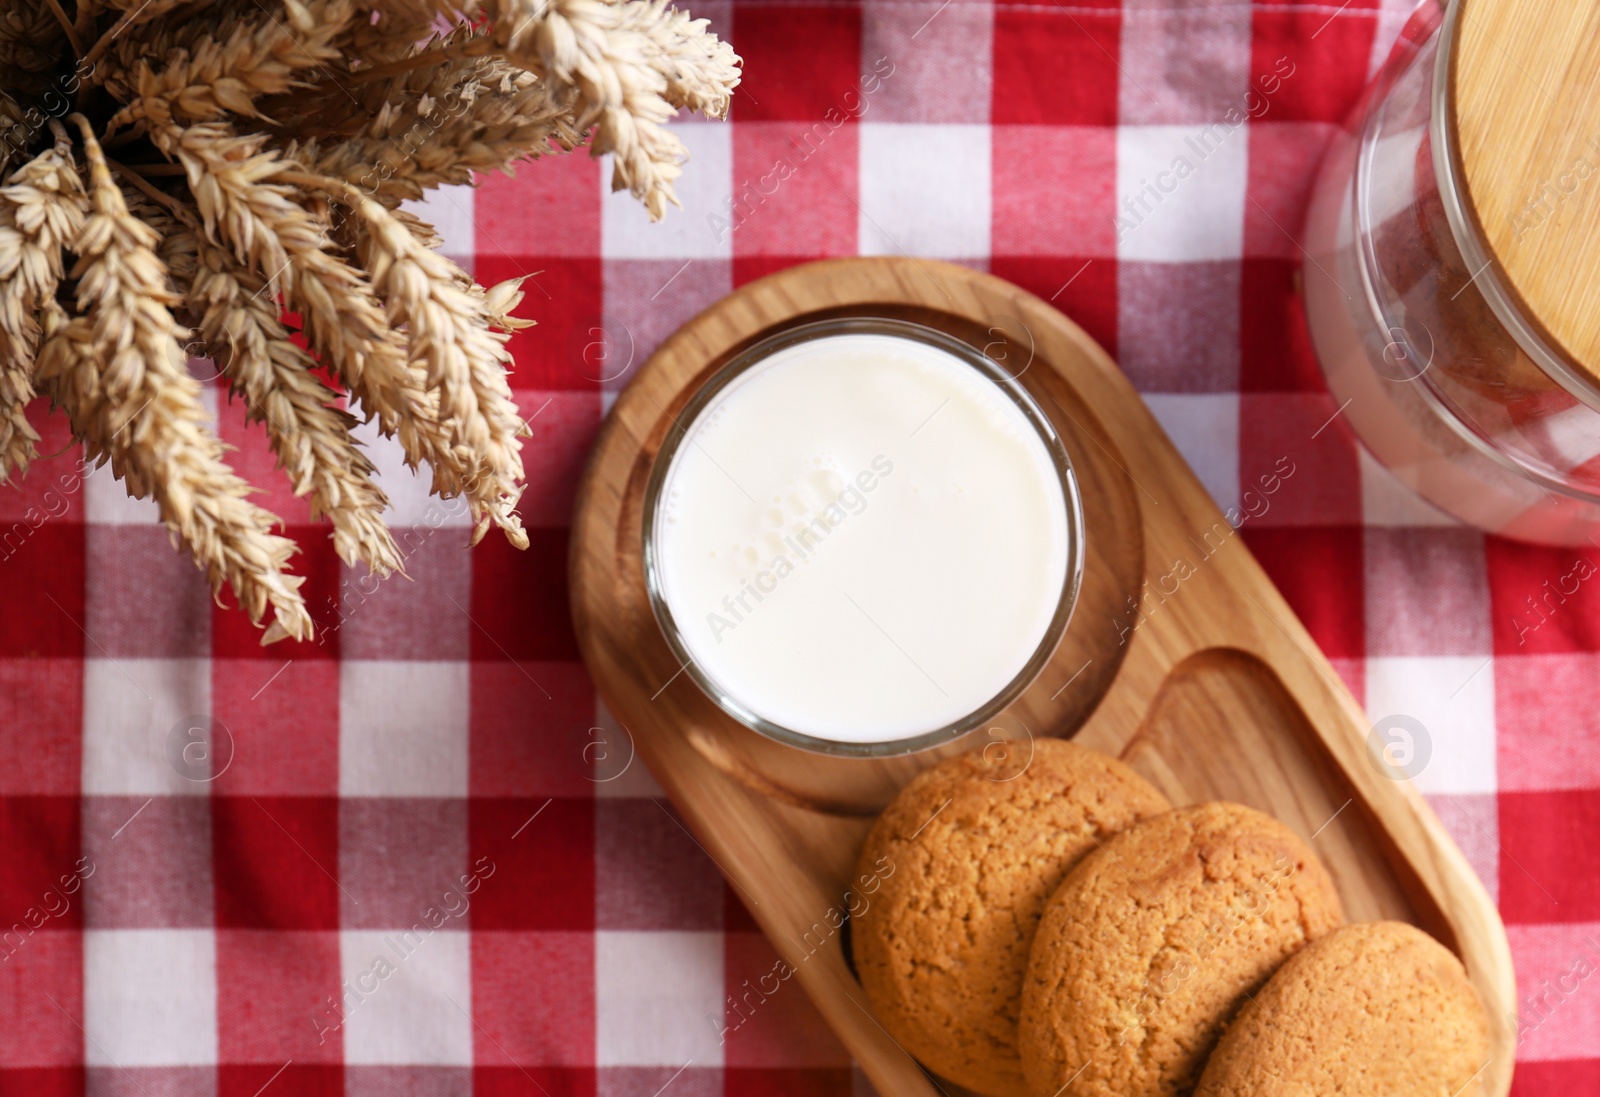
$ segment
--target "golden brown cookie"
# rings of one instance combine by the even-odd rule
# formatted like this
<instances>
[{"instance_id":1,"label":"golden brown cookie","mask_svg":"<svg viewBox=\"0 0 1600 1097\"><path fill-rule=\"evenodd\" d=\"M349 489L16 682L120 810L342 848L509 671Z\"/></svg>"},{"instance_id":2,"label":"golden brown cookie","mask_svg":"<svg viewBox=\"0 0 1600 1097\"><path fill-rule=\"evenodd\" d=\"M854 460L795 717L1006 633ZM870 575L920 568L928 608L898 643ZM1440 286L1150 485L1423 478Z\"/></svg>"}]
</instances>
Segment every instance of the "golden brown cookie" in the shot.
<instances>
[{"instance_id":1,"label":"golden brown cookie","mask_svg":"<svg viewBox=\"0 0 1600 1097\"><path fill-rule=\"evenodd\" d=\"M1190 1092L1223 1026L1242 1002L1264 984L1284 959L1342 922L1340 903L1330 878L1307 846L1282 823L1239 804L1213 803L1184 808L1139 823L1083 859L1048 902L1036 936L1024 987L1019 1043L1027 1079L1036 1093L1107 1097L1169 1097Z\"/></svg>"},{"instance_id":2,"label":"golden brown cookie","mask_svg":"<svg viewBox=\"0 0 1600 1097\"><path fill-rule=\"evenodd\" d=\"M1489 1025L1481 1002L1458 958L1422 931L1400 922L1352 924L1326 935L1289 959L1231 1024L1208 1062L1194 1097L1222 1097L1290 1093L1303 1097L1332 1097L1349 1094L1436 1094L1473 1097L1481 1070L1489 1059Z\"/></svg>"},{"instance_id":3,"label":"golden brown cookie","mask_svg":"<svg viewBox=\"0 0 1600 1097\"><path fill-rule=\"evenodd\" d=\"M899 793L870 832L860 855L860 878L880 880L876 895L864 895L866 909L852 917L853 958L864 989L881 1024L895 1040L930 1069L970 1089L1000 1097L1021 1097L1027 1092L1016 1048L1020 992L1035 926L1047 899L1072 865L1123 827L1170 807L1162 795L1120 761L1061 740L1034 741L1026 768L994 751L951 758L918 776Z\"/></svg>"}]
</instances>

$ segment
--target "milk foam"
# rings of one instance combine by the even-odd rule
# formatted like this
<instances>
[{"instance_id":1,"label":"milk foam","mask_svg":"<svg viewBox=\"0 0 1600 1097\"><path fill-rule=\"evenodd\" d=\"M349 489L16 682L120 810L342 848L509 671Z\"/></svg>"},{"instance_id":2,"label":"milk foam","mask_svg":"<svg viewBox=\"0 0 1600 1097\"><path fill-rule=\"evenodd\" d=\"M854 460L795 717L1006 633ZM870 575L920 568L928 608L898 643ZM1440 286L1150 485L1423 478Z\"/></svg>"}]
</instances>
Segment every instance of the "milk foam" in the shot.
<instances>
[{"instance_id":1,"label":"milk foam","mask_svg":"<svg viewBox=\"0 0 1600 1097\"><path fill-rule=\"evenodd\" d=\"M999 694L1038 649L1057 607L1072 556L1066 500L1049 450L1022 411L992 381L952 354L917 341L876 334L840 334L787 347L744 373L720 393L689 427L667 473L655 534L660 587L693 661L741 706L780 726L822 739L854 743L903 740L959 721Z\"/></svg>"}]
</instances>

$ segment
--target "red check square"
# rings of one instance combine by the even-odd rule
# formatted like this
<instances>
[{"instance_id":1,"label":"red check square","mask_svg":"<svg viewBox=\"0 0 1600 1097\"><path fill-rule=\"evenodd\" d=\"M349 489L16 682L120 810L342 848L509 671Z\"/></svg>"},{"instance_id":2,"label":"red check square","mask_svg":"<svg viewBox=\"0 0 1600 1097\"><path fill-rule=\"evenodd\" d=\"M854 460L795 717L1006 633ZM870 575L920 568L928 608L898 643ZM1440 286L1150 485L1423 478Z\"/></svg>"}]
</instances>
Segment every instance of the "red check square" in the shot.
<instances>
[{"instance_id":1,"label":"red check square","mask_svg":"<svg viewBox=\"0 0 1600 1097\"><path fill-rule=\"evenodd\" d=\"M249 421L245 401L233 395L224 382L217 380L209 383L215 394L218 410L216 429L224 444L233 448L227 455L227 464L256 490L250 497L252 503L269 511L289 525L315 531L320 524L322 538L331 534L331 526L325 523L312 523L309 498L295 495L291 481L278 466L278 460L269 443L265 423Z\"/></svg>"},{"instance_id":2,"label":"red check square","mask_svg":"<svg viewBox=\"0 0 1600 1097\"><path fill-rule=\"evenodd\" d=\"M522 457L527 480L518 508L526 525L551 528L566 527L571 520L577 485L600 426L603 410L598 392L545 392L521 390L516 393L523 418L527 421L532 436L524 440Z\"/></svg>"},{"instance_id":3,"label":"red check square","mask_svg":"<svg viewBox=\"0 0 1600 1097\"><path fill-rule=\"evenodd\" d=\"M733 128L734 178L731 208L718 215L727 222L735 256L766 255L817 258L855 254L857 246L858 207L858 132L854 126L818 120L814 122L747 123Z\"/></svg>"},{"instance_id":4,"label":"red check square","mask_svg":"<svg viewBox=\"0 0 1600 1097\"><path fill-rule=\"evenodd\" d=\"M212 801L217 924L220 928L286 930L334 930L339 927L341 894L338 879L338 801L332 798L252 796L244 797L215 797Z\"/></svg>"},{"instance_id":5,"label":"red check square","mask_svg":"<svg viewBox=\"0 0 1600 1097\"><path fill-rule=\"evenodd\" d=\"M1364 655L1365 623L1364 608L1358 593L1362 589L1363 537L1360 527L1270 527L1247 523L1242 529L1246 544L1325 654L1331 658L1358 658Z\"/></svg>"},{"instance_id":6,"label":"red check square","mask_svg":"<svg viewBox=\"0 0 1600 1097\"><path fill-rule=\"evenodd\" d=\"M258 1097L269 1083L283 1086L285 1092L301 1097L345 1097L344 1070L341 1066L287 1060L285 1064L247 1064L227 1062L217 1066L217 1097Z\"/></svg>"},{"instance_id":7,"label":"red check square","mask_svg":"<svg viewBox=\"0 0 1600 1097\"><path fill-rule=\"evenodd\" d=\"M724 1072L725 1085L723 1091L726 1097L827 1097L851 1091L852 1075L848 1067L825 1068L728 1067Z\"/></svg>"},{"instance_id":8,"label":"red check square","mask_svg":"<svg viewBox=\"0 0 1600 1097\"><path fill-rule=\"evenodd\" d=\"M602 271L600 259L534 253L509 256L498 253L483 253L476 260L477 281L487 286L514 277L527 276L522 286L525 297L516 314L536 324L513 334L507 348L515 359L509 376L512 390L595 390L605 378L604 364L595 360L593 328L604 328Z\"/></svg>"},{"instance_id":9,"label":"red check square","mask_svg":"<svg viewBox=\"0 0 1600 1097\"><path fill-rule=\"evenodd\" d=\"M291 1059L298 1066L340 1063L343 1051L343 1016L339 935L335 932L295 932L225 929L217 931L216 955L218 1054L224 1064L261 1064L269 1074ZM256 1084L265 1084L265 1075Z\"/></svg>"},{"instance_id":10,"label":"red check square","mask_svg":"<svg viewBox=\"0 0 1600 1097\"><path fill-rule=\"evenodd\" d=\"M485 876L470 910L472 930L592 930L594 926L594 801L587 799L495 799L470 800L469 854L475 863L483 856L494 866L494 873Z\"/></svg>"},{"instance_id":11,"label":"red check square","mask_svg":"<svg viewBox=\"0 0 1600 1097\"><path fill-rule=\"evenodd\" d=\"M995 256L1081 256L1113 261L1116 257L1117 165L1115 128L1099 126L996 126L992 130L992 216L991 245Z\"/></svg>"},{"instance_id":12,"label":"red check square","mask_svg":"<svg viewBox=\"0 0 1600 1097\"><path fill-rule=\"evenodd\" d=\"M595 1067L524 1067L506 1063L504 1057L498 1055L487 1064L473 1068L471 1080L474 1097L596 1097L598 1091ZM640 1096L647 1097L648 1091Z\"/></svg>"},{"instance_id":13,"label":"red check square","mask_svg":"<svg viewBox=\"0 0 1600 1097\"><path fill-rule=\"evenodd\" d=\"M1121 72L1118 67L1122 17L1116 0L1098 0L1092 5L1104 11L1084 11L1089 4L1075 3L1071 11L1056 4L997 4L994 19L992 123L996 124L1116 126Z\"/></svg>"},{"instance_id":14,"label":"red check square","mask_svg":"<svg viewBox=\"0 0 1600 1097\"><path fill-rule=\"evenodd\" d=\"M286 657L277 662L216 660L212 665L212 713L229 730L234 759L213 779L212 790L216 796L333 796L339 789L340 664L330 660L300 660Z\"/></svg>"},{"instance_id":15,"label":"red check square","mask_svg":"<svg viewBox=\"0 0 1600 1097\"><path fill-rule=\"evenodd\" d=\"M87 644L83 630L85 619L85 526L62 521L18 519L0 526L0 564L9 576L27 579L8 583L6 612L0 614L0 658L83 657Z\"/></svg>"},{"instance_id":16,"label":"red check square","mask_svg":"<svg viewBox=\"0 0 1600 1097\"><path fill-rule=\"evenodd\" d=\"M1568 548L1526 545L1491 536L1485 540L1495 654L1500 655L1600 652L1600 552L1592 547Z\"/></svg>"},{"instance_id":17,"label":"red check square","mask_svg":"<svg viewBox=\"0 0 1600 1097\"><path fill-rule=\"evenodd\" d=\"M1340 124L1366 85L1376 23L1374 13L1379 0L1354 0L1330 15L1325 7L1257 7L1254 13L1251 73L1270 103L1270 117L1275 121L1318 121ZM1280 81L1262 85L1263 79Z\"/></svg>"},{"instance_id":18,"label":"red check square","mask_svg":"<svg viewBox=\"0 0 1600 1097\"><path fill-rule=\"evenodd\" d=\"M625 766L643 763L626 761L634 754L630 738L613 744L596 724L594 687L580 662L530 663L476 661L471 666L469 741L469 787L473 797L538 796L586 797L593 794L596 779L611 776ZM593 762L597 751L626 751L609 764L596 774Z\"/></svg>"},{"instance_id":19,"label":"red check square","mask_svg":"<svg viewBox=\"0 0 1600 1097\"><path fill-rule=\"evenodd\" d=\"M1325 393L1244 394L1240 398L1240 507L1250 526L1328 525L1341 522L1359 528L1362 512L1359 462L1354 442L1329 426L1339 406Z\"/></svg>"},{"instance_id":20,"label":"red check square","mask_svg":"<svg viewBox=\"0 0 1600 1097\"><path fill-rule=\"evenodd\" d=\"M1499 842L1501 849L1499 905L1506 923L1571 923L1600 921L1600 848L1593 839L1600 831L1600 788L1533 792L1502 792L1498 798Z\"/></svg>"},{"instance_id":21,"label":"red check square","mask_svg":"<svg viewBox=\"0 0 1600 1097\"><path fill-rule=\"evenodd\" d=\"M778 957L770 942L760 933L727 933L724 939L726 992L738 1006L725 1017L725 1061L729 1067L848 1068L850 1057L807 996L800 990L794 967Z\"/></svg>"},{"instance_id":22,"label":"red check square","mask_svg":"<svg viewBox=\"0 0 1600 1097\"><path fill-rule=\"evenodd\" d=\"M735 2L732 43L744 59L744 79L734 98L734 118L741 123L755 121L821 121L832 111L843 115L848 105L841 100L846 91L859 87L861 47L861 11L856 4L810 3L802 1L786 4Z\"/></svg>"},{"instance_id":23,"label":"red check square","mask_svg":"<svg viewBox=\"0 0 1600 1097\"><path fill-rule=\"evenodd\" d=\"M1247 195L1244 211L1244 255L1250 257L1283 259L1297 262L1301 258L1300 239L1316 171L1337 128L1330 123L1292 123L1269 117L1250 126Z\"/></svg>"},{"instance_id":24,"label":"red check square","mask_svg":"<svg viewBox=\"0 0 1600 1097\"><path fill-rule=\"evenodd\" d=\"M41 438L35 445L37 453L26 474L13 473L0 487L0 530L19 520L31 521L43 518L80 524L87 521L84 501L83 482L93 469L93 462L85 464L82 447L72 441L67 415L50 413L47 399L35 399L27 408L27 418ZM109 471L101 470L110 479Z\"/></svg>"},{"instance_id":25,"label":"red check square","mask_svg":"<svg viewBox=\"0 0 1600 1097\"><path fill-rule=\"evenodd\" d=\"M8 761L0 770L0 795L16 793L74 795L79 791L82 771L83 662L72 658L28 659L0 658L0 750Z\"/></svg>"},{"instance_id":26,"label":"red check square","mask_svg":"<svg viewBox=\"0 0 1600 1097\"><path fill-rule=\"evenodd\" d=\"M1509 1097L1549 1097L1554 1094L1600 1093L1600 1059L1577 1060L1538 1062L1521 1061L1517 1064Z\"/></svg>"},{"instance_id":27,"label":"red check square","mask_svg":"<svg viewBox=\"0 0 1600 1097\"><path fill-rule=\"evenodd\" d=\"M24 1080L41 1083L44 1093L78 1092L64 1086L66 1069L81 1069L86 1047L81 1026L84 1018L82 934L71 932L36 932L0 966L0 1012L7 1020L7 1038L0 1041L0 1087L0 1092L35 1094L42 1090L19 1088ZM42 1068L54 1069L19 1072L16 1068Z\"/></svg>"},{"instance_id":28,"label":"red check square","mask_svg":"<svg viewBox=\"0 0 1600 1097\"><path fill-rule=\"evenodd\" d=\"M473 194L475 278L487 287L504 278L537 269L540 264L518 267L525 256L592 258L600 253L600 205L610 171L609 163L590 156L587 147L569 153L518 164L513 175L497 173L476 176L478 188ZM519 315L530 315L531 299L526 299Z\"/></svg>"},{"instance_id":29,"label":"red check square","mask_svg":"<svg viewBox=\"0 0 1600 1097\"><path fill-rule=\"evenodd\" d=\"M567 607L567 529L530 528L528 549L519 551L498 535L488 537L474 549L471 613L473 626L472 655L473 660L578 660L578 650Z\"/></svg>"},{"instance_id":30,"label":"red check square","mask_svg":"<svg viewBox=\"0 0 1600 1097\"><path fill-rule=\"evenodd\" d=\"M1494 695L1496 714L1497 783L1501 792L1534 792L1557 788L1600 787L1600 751L1593 748L1600 740L1600 706L1573 703L1600 677L1600 656L1592 652L1498 657L1494 666Z\"/></svg>"},{"instance_id":31,"label":"red check square","mask_svg":"<svg viewBox=\"0 0 1600 1097\"><path fill-rule=\"evenodd\" d=\"M1118 273L1116 260L1072 255L1055 257L1035 256L995 257L990 264L991 273L1017 284L1045 300L1081 327L1109 353L1118 345Z\"/></svg>"},{"instance_id":32,"label":"red check square","mask_svg":"<svg viewBox=\"0 0 1600 1097\"><path fill-rule=\"evenodd\" d=\"M81 1065L47 1068L12 1068L0 1066L0 1095L7 1097L83 1097L87 1090L86 1072Z\"/></svg>"},{"instance_id":33,"label":"red check square","mask_svg":"<svg viewBox=\"0 0 1600 1097\"><path fill-rule=\"evenodd\" d=\"M0 924L0 957L13 958L13 952L26 952L37 936L83 928L82 879L93 874L93 864L82 857L81 802L77 796L33 796L11 795L0 797L0 848L8 851L0 860L0 909L6 922Z\"/></svg>"},{"instance_id":34,"label":"red check square","mask_svg":"<svg viewBox=\"0 0 1600 1097\"><path fill-rule=\"evenodd\" d=\"M1240 266L1240 351L1239 388L1244 392L1326 392L1326 384L1310 338L1300 286L1301 268L1296 260L1277 258L1245 258ZM1252 210L1247 203L1247 224Z\"/></svg>"},{"instance_id":35,"label":"red check square","mask_svg":"<svg viewBox=\"0 0 1600 1097\"><path fill-rule=\"evenodd\" d=\"M472 942L472 989L475 1026L474 1057L479 1064L506 1066L508 1059L523 1066L580 1066L595 1061L594 935L586 932L486 932L479 930ZM492 878L482 884L485 890L495 883Z\"/></svg>"},{"instance_id":36,"label":"red check square","mask_svg":"<svg viewBox=\"0 0 1600 1097\"><path fill-rule=\"evenodd\" d=\"M342 568L330 537L330 525L289 526L283 534L296 542L299 550L290 558L289 571L306 579L299 589L315 625L314 637L303 641L288 639L263 647L261 628L251 622L248 615L240 610L230 589L223 586L220 604L212 606L211 621L213 652L220 657L257 660L275 664L291 657L297 661L330 660L338 658ZM262 625L271 621L270 609Z\"/></svg>"}]
</instances>

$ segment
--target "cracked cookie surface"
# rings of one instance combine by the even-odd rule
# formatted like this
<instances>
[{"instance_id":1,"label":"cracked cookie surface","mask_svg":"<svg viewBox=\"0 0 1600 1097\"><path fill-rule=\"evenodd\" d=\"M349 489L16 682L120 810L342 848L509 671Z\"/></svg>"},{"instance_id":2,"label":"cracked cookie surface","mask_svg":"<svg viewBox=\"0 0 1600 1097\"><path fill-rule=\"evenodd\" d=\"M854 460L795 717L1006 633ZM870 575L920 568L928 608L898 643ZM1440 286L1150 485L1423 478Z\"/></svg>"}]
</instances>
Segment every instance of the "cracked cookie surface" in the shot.
<instances>
[{"instance_id":1,"label":"cracked cookie surface","mask_svg":"<svg viewBox=\"0 0 1600 1097\"><path fill-rule=\"evenodd\" d=\"M1279 821L1240 804L1210 803L1175 810L1132 827L1083 859L1053 895L1041 919L1024 986L1019 1042L1026 1076L1035 1093L1091 1097L1176 1097L1191 1091L1225 1024L1250 994L1255 994L1284 960L1342 922L1341 904L1328 874L1305 843Z\"/></svg>"},{"instance_id":2,"label":"cracked cookie surface","mask_svg":"<svg viewBox=\"0 0 1600 1097\"><path fill-rule=\"evenodd\" d=\"M903 789L871 829L860 855L860 879L879 878L878 894L864 896L867 909L852 917L853 957L862 985L882 1025L895 1041L933 1071L968 1088L997 1097L1023 1097L1027 1092L1016 1047L1022 982L1038 918L1052 892L1076 862L1124 827L1167 810L1170 805L1156 789L1118 760L1062 740L1039 739L1025 763L992 750L951 758L919 775Z\"/></svg>"},{"instance_id":3,"label":"cracked cookie surface","mask_svg":"<svg viewBox=\"0 0 1600 1097\"><path fill-rule=\"evenodd\" d=\"M1489 1057L1489 1028L1486 1013L1459 959L1425 933L1401 922L1358 923L1334 931L1291 957L1229 1027L1207 1065L1194 1097L1234 1097L1286 1093L1304 1097L1334 1097L1345 1094L1438 1094L1473 1097L1477 1080Z\"/></svg>"}]
</instances>

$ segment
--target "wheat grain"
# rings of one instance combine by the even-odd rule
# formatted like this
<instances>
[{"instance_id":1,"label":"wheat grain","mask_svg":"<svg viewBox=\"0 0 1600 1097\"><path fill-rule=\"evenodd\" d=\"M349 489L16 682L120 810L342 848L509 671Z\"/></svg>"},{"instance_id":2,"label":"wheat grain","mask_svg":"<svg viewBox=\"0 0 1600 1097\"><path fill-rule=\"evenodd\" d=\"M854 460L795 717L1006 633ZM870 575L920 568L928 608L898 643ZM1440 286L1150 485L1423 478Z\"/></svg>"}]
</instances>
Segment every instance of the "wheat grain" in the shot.
<instances>
[{"instance_id":1,"label":"wheat grain","mask_svg":"<svg viewBox=\"0 0 1600 1097\"><path fill-rule=\"evenodd\" d=\"M427 391L427 377L409 361L404 338L391 324L367 277L332 253L326 224L289 199L287 180L307 181L296 165L260 148L259 139L238 137L219 123L205 123L183 130L157 130L154 135L189 167L189 181L208 231L215 231L243 263L264 274L275 292L281 284L289 303L303 313L308 339L339 374L365 410L375 415L383 432L398 438L412 467L425 462L432 469L434 490L445 497L464 496L472 509L477 537L493 521L515 545L526 543L514 505L502 489L500 454L483 455L457 439L440 421L439 395ZM308 177L317 187L345 187L337 181Z\"/></svg>"},{"instance_id":2,"label":"wheat grain","mask_svg":"<svg viewBox=\"0 0 1600 1097\"><path fill-rule=\"evenodd\" d=\"M71 247L79 258L73 270L79 316L69 319L60 311L47 316L48 334L39 356L39 379L68 416L91 456L109 458L113 471L137 496L153 495L166 525L206 574L215 595L226 582L254 622L270 613L283 634L307 639L314 629L298 589L304 580L285 571L294 543L269 531L278 519L245 498L252 489L222 461L223 445L207 427L198 384L187 372L169 306L176 302L155 249L156 233L130 215L87 120L76 114L70 119L80 127L89 171L90 212Z\"/></svg>"},{"instance_id":3,"label":"wheat grain","mask_svg":"<svg viewBox=\"0 0 1600 1097\"><path fill-rule=\"evenodd\" d=\"M40 438L26 418L25 408L35 395L33 375L40 331L37 315L44 302L53 303L63 273L62 248L80 232L84 217L82 188L70 157L70 146L63 140L20 168L0 191L0 477L26 470Z\"/></svg>"},{"instance_id":4,"label":"wheat grain","mask_svg":"<svg viewBox=\"0 0 1600 1097\"><path fill-rule=\"evenodd\" d=\"M428 79L398 77L391 82L399 86L358 129L341 140L291 145L289 152L319 173L343 179L389 205L444 184L470 184L474 174L509 170L513 162L574 148L583 137L572 125L573 96L494 56L459 59L422 72Z\"/></svg>"},{"instance_id":5,"label":"wheat grain","mask_svg":"<svg viewBox=\"0 0 1600 1097\"><path fill-rule=\"evenodd\" d=\"M596 0L496 0L496 37L508 58L578 92L582 106L573 126L580 130L594 127L590 146L594 154L613 153L613 190L628 189L645 204L653 221L664 215L666 203L678 204L673 185L688 154L680 139L663 125L680 105L692 104L718 115L724 112L738 78L737 57L706 31L703 23L676 19L661 0L619 5Z\"/></svg>"},{"instance_id":6,"label":"wheat grain","mask_svg":"<svg viewBox=\"0 0 1600 1097\"><path fill-rule=\"evenodd\" d=\"M388 500L373 480L374 468L350 432L355 418L329 403L339 396L314 375L318 365L309 352L293 342L263 276L239 264L229 252L207 240L200 229L198 212L167 194L158 202L136 191L127 197L129 208L163 237L158 250L196 323L202 345L233 393L243 398L249 420L264 424L270 444L296 495L310 497L312 518L329 517L336 551L346 563L362 562L380 577L403 570L399 551L382 519Z\"/></svg>"},{"instance_id":7,"label":"wheat grain","mask_svg":"<svg viewBox=\"0 0 1600 1097\"><path fill-rule=\"evenodd\" d=\"M529 275L508 279L487 288L474 284L471 291L483 296L485 312L492 327L508 334L534 326L534 320L513 316L514 311L524 299L524 291L520 288Z\"/></svg>"},{"instance_id":8,"label":"wheat grain","mask_svg":"<svg viewBox=\"0 0 1600 1097\"><path fill-rule=\"evenodd\" d=\"M362 562L379 577L402 569L400 554L382 519L388 500L372 479L375 470L349 431L356 421L347 413L328 404L338 396L315 377L316 361L291 339L263 277L241 265L224 249L203 241L199 248L200 270L190 291L189 304L198 315L202 337L231 389L242 397L251 420L265 424L272 449L298 495L311 497L313 519L326 515L332 523L335 549L346 563Z\"/></svg>"},{"instance_id":9,"label":"wheat grain","mask_svg":"<svg viewBox=\"0 0 1600 1097\"><path fill-rule=\"evenodd\" d=\"M336 62L342 54L332 45L355 17L353 0L312 0L293 21L286 23L268 14L239 22L224 40L204 36L187 49L175 50L159 72L143 57L137 59L127 76L114 75L105 82L108 92L130 102L109 124L110 131L141 119L154 123L209 121L230 112L247 117L263 117L254 106L256 98L280 94L307 83L300 74Z\"/></svg>"},{"instance_id":10,"label":"wheat grain","mask_svg":"<svg viewBox=\"0 0 1600 1097\"><path fill-rule=\"evenodd\" d=\"M452 444L478 453L487 482L474 501L487 504L479 519L480 536L486 519L494 521L519 548L527 542L514 508L523 474L519 437L525 430L507 380L505 365L510 360L502 343L493 337L483 300L472 295L456 282L460 269L417 241L406 225L373 200L347 186L344 196L370 236L371 253L368 265L392 323L406 328L410 360L423 369L429 388L439 393L443 423Z\"/></svg>"}]
</instances>

